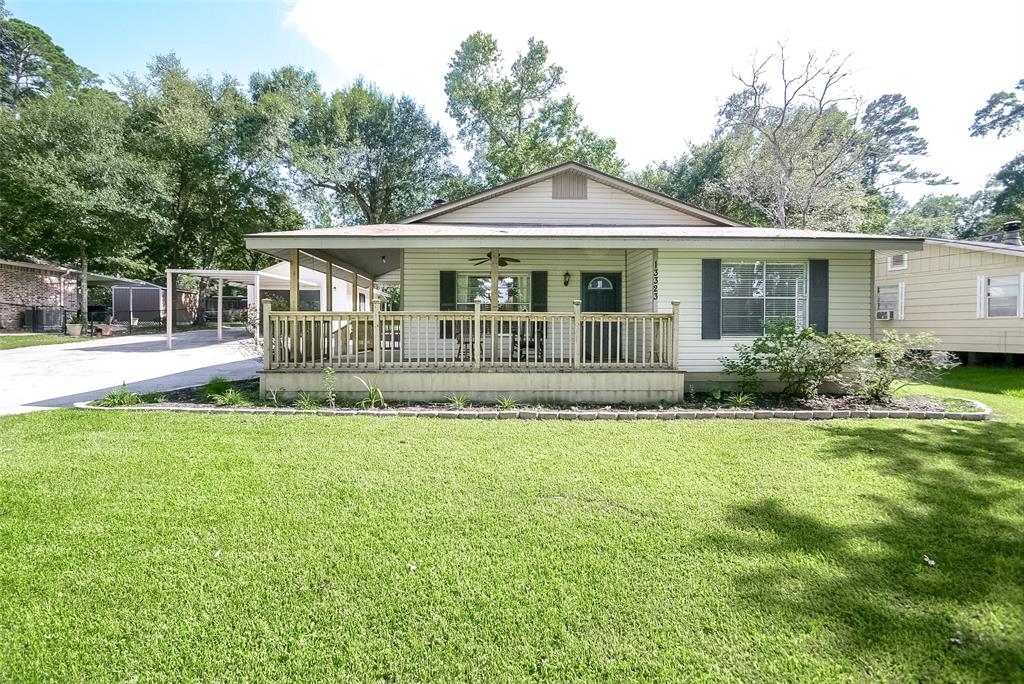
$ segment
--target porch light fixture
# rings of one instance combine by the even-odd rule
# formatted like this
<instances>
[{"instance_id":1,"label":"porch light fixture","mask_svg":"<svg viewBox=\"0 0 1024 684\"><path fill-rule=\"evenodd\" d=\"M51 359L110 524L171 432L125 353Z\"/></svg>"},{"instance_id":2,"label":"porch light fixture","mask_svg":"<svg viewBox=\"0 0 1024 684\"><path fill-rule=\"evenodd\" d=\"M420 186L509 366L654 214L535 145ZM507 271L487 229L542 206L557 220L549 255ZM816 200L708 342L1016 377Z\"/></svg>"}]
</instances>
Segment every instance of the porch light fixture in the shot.
<instances>
[{"instance_id":1,"label":"porch light fixture","mask_svg":"<svg viewBox=\"0 0 1024 684\"><path fill-rule=\"evenodd\" d=\"M569 286L571 279L571 275L568 271L564 273L563 278L563 285L567 287Z\"/></svg>"},{"instance_id":2,"label":"porch light fixture","mask_svg":"<svg viewBox=\"0 0 1024 684\"><path fill-rule=\"evenodd\" d=\"M381 258L382 263L385 263L386 265L386 259L387 259L386 255L382 255Z\"/></svg>"}]
</instances>

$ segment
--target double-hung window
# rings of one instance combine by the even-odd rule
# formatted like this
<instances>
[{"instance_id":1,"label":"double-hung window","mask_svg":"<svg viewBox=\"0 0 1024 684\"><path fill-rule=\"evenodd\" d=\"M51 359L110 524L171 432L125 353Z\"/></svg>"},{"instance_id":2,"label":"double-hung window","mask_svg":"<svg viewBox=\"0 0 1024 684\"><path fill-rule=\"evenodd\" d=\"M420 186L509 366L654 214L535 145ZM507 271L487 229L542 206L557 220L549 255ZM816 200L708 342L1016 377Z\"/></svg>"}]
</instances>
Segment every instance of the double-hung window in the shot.
<instances>
[{"instance_id":1,"label":"double-hung window","mask_svg":"<svg viewBox=\"0 0 1024 684\"><path fill-rule=\"evenodd\" d=\"M721 277L721 335L726 336L755 336L763 334L767 322L774 320L787 320L799 329L806 325L807 275L807 264L803 262L777 262L752 261L748 262L723 262Z\"/></svg>"},{"instance_id":2,"label":"double-hung window","mask_svg":"<svg viewBox=\"0 0 1024 684\"><path fill-rule=\"evenodd\" d=\"M491 274L482 274L458 272L456 283L456 310L473 311L475 301L479 299L483 310L491 310ZM528 311L530 301L529 274L501 274L498 279L496 311Z\"/></svg>"},{"instance_id":3,"label":"double-hung window","mask_svg":"<svg viewBox=\"0 0 1024 684\"><path fill-rule=\"evenodd\" d=\"M905 282L889 284L876 286L876 320L903 320L905 303Z\"/></svg>"},{"instance_id":4,"label":"double-hung window","mask_svg":"<svg viewBox=\"0 0 1024 684\"><path fill-rule=\"evenodd\" d=\"M1021 292L1023 275L1015 275L1011 276L993 276L984 278L984 298L985 316L990 317L1017 317L1021 315Z\"/></svg>"}]
</instances>

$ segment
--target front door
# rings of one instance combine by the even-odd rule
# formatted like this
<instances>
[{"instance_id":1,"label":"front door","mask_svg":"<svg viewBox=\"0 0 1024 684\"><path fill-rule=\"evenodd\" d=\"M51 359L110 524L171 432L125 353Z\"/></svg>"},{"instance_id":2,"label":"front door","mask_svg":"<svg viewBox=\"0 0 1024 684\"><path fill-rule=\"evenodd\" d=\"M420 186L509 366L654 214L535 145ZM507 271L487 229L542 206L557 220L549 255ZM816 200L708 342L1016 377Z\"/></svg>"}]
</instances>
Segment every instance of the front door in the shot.
<instances>
[{"instance_id":1,"label":"front door","mask_svg":"<svg viewBox=\"0 0 1024 684\"><path fill-rule=\"evenodd\" d=\"M592 313L622 312L621 273L581 273L581 287L582 311ZM618 322L607 320L585 322L583 333L583 355L586 360L607 363L618 359L620 330Z\"/></svg>"}]
</instances>

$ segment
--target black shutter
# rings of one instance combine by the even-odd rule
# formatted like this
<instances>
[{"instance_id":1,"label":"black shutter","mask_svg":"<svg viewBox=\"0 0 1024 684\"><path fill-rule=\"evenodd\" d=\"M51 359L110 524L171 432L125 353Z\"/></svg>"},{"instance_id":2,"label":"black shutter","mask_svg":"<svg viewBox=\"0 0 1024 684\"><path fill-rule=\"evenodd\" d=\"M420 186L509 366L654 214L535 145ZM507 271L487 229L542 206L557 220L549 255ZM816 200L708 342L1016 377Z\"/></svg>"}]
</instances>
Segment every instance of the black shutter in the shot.
<instances>
[{"instance_id":1,"label":"black shutter","mask_svg":"<svg viewBox=\"0 0 1024 684\"><path fill-rule=\"evenodd\" d=\"M531 271L531 293L530 310L534 312L548 312L548 276L547 271Z\"/></svg>"},{"instance_id":2,"label":"black shutter","mask_svg":"<svg viewBox=\"0 0 1024 684\"><path fill-rule=\"evenodd\" d=\"M827 334L829 330L829 260L810 260L809 267L808 325L814 328L819 334Z\"/></svg>"},{"instance_id":3,"label":"black shutter","mask_svg":"<svg viewBox=\"0 0 1024 684\"><path fill-rule=\"evenodd\" d=\"M442 311L452 311L456 310L456 271L441 271L439 283L440 299L440 304L439 309ZM439 336L443 339L450 339L454 337L453 321L449 321L445 322L443 320L440 324Z\"/></svg>"},{"instance_id":4,"label":"black shutter","mask_svg":"<svg viewBox=\"0 0 1024 684\"><path fill-rule=\"evenodd\" d=\"M701 333L702 339L721 339L721 259L702 259L702 280Z\"/></svg>"}]
</instances>

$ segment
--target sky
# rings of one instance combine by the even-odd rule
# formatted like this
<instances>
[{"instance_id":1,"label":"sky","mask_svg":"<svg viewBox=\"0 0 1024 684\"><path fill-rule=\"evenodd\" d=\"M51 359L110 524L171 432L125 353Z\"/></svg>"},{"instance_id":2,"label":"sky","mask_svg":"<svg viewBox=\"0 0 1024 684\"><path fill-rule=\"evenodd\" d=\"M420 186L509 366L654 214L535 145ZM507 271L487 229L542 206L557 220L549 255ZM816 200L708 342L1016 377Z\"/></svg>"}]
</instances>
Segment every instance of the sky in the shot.
<instances>
[{"instance_id":1,"label":"sky","mask_svg":"<svg viewBox=\"0 0 1024 684\"><path fill-rule=\"evenodd\" d=\"M884 93L900 92L920 111L919 127L930 145L929 157L919 165L952 177L959 184L942 189L906 185L899 189L910 201L934 191L968 194L982 187L992 173L1024 148L1024 132L1001 140L970 138L968 130L975 113L995 91L1011 89L1024 75L1024 3L977 0L971 3L861 0L855 3L731 1L711 3L653 2L642 0L613 4L518 0L515 4L477 1L362 2L291 0L196 2L7 0L11 13L46 30L75 60L106 78L111 74L144 70L151 56L174 50L193 73L230 73L245 81L250 73L292 63L317 72L325 89L340 88L361 75L386 91L411 95L454 136L455 126L445 113L444 74L461 41L476 29L492 33L506 56L512 59L532 35L547 42L552 60L565 68L565 81L589 127L617 140L619 153L633 169L680 155L688 142L703 142L713 130L717 108L739 86L733 74L748 69L754 54L767 55L782 41L791 55L803 56L810 50L848 54L853 71L848 87L866 103Z\"/></svg>"}]
</instances>

